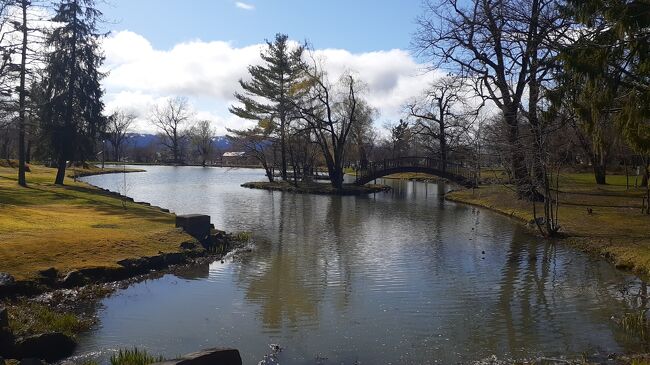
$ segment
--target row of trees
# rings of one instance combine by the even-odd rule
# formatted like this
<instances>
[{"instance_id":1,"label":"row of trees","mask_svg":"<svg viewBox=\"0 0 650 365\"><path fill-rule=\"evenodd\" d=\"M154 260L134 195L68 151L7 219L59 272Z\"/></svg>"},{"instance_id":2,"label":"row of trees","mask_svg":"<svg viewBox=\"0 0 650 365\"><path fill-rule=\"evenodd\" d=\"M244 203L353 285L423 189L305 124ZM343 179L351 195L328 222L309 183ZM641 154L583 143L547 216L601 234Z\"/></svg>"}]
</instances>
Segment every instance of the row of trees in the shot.
<instances>
[{"instance_id":1,"label":"row of trees","mask_svg":"<svg viewBox=\"0 0 650 365\"><path fill-rule=\"evenodd\" d=\"M543 230L550 235L559 228L554 217L552 188L557 182L557 170L572 154L565 147L573 134L586 150L598 184L605 184L607 155L616 144L630 162L645 170L643 185L647 185L650 144L650 62L648 58L650 19L650 5L644 1L600 0L476 0L472 1L444 0L428 0L425 4L425 13L418 19L419 30L414 39L414 47L436 67L447 69L473 87L473 96L499 110L485 135L492 150L503 156L520 199L544 200L545 220Z\"/></svg>"},{"instance_id":2,"label":"row of trees","mask_svg":"<svg viewBox=\"0 0 650 365\"><path fill-rule=\"evenodd\" d=\"M262 52L263 64L249 67L250 81L240 81L243 92L235 95L240 103L231 108L231 113L257 123L253 128L231 131L233 138L261 161L272 181L274 168L279 166L281 178L295 181L319 163L326 166L333 186L341 188L343 169L348 164L361 164L380 155L429 154L446 161L453 155L454 159L470 159L480 173L480 164L503 164L519 198L544 202L543 232L549 236L557 232L557 181L560 168L567 165L592 166L597 184L606 184L607 163L634 169L643 175L640 185L648 186L650 155L650 68L649 53L650 5L642 1L604 0L427 0L412 42L419 55L430 60L432 69L445 70L449 75L437 79L422 96L405 105L405 119L389 127L390 137L379 140L372 126L377 113L362 98L363 85L354 74L348 73L332 84L323 68L304 45L292 45L287 36L280 34ZM650 194L644 204L650 205Z\"/></svg>"},{"instance_id":3,"label":"row of trees","mask_svg":"<svg viewBox=\"0 0 650 365\"><path fill-rule=\"evenodd\" d=\"M99 70L104 60L99 41L104 35L97 28L103 14L95 7L95 0L62 0L51 2L35 0L0 0L0 104L0 151L3 157L15 156L18 160L18 184L26 186L26 165L33 155L57 168L55 184L63 184L66 167L71 163L97 159L104 150L104 141L109 142L113 153L111 157L116 161L120 160L129 131L137 117L135 113L118 110L109 115L105 115L101 80L105 75ZM171 163L183 163L185 154L181 147L190 145L203 165L212 152L212 139L215 133L209 121L195 121L185 98L172 98L153 107L148 118L151 123L160 129L164 146L169 148Z\"/></svg>"},{"instance_id":4,"label":"row of trees","mask_svg":"<svg viewBox=\"0 0 650 365\"><path fill-rule=\"evenodd\" d=\"M299 176L308 178L320 161L326 166L332 185L338 189L342 188L344 173L350 151L350 141L354 139L360 140L371 126L374 111L360 95L363 86L354 74L347 73L332 83L321 62L308 55L309 51L304 45L292 45L286 34L278 34L273 42L268 42L261 55L264 64L249 66L250 81L239 80L244 93L236 93L235 97L240 103L230 108L231 112L238 117L254 121L256 126L243 130L230 130L233 140L248 153L256 157L264 167L270 182L274 179L275 160L279 160L280 176L285 180L289 179L289 165L291 165L293 181L297 184Z\"/></svg>"},{"instance_id":5,"label":"row of trees","mask_svg":"<svg viewBox=\"0 0 650 365\"><path fill-rule=\"evenodd\" d=\"M93 0L62 0L52 4L31 0L5 0L0 3L0 50L3 54L0 76L1 102L3 129L15 129L17 133L18 183L26 187L26 163L29 159L32 142L37 141L38 153L49 158L58 169L55 184L63 184L67 161L77 158L83 159L93 154L97 137L107 124L103 113L102 91L100 82L104 75L99 70L103 60L98 41L100 35L96 26L102 14L95 8ZM54 17L42 20L38 15L51 5L54 7Z\"/></svg>"}]
</instances>

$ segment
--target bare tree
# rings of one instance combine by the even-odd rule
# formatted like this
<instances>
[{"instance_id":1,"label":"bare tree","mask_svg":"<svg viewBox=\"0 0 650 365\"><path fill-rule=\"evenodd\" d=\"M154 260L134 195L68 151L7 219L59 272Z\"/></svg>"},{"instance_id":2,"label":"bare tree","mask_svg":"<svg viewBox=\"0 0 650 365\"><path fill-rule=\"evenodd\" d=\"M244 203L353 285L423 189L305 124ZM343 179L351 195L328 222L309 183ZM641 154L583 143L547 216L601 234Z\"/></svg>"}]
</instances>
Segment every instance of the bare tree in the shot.
<instances>
[{"instance_id":1,"label":"bare tree","mask_svg":"<svg viewBox=\"0 0 650 365\"><path fill-rule=\"evenodd\" d=\"M240 149L248 155L259 161L265 170L266 175L270 183L274 181L274 172L275 158L273 148L273 127L270 123L260 122L256 127L244 130L238 130L228 129L229 134L228 137L236 148Z\"/></svg>"},{"instance_id":2,"label":"bare tree","mask_svg":"<svg viewBox=\"0 0 650 365\"><path fill-rule=\"evenodd\" d=\"M136 117L134 113L118 110L113 113L109 116L106 134L108 140L113 148L113 155L114 161L120 161L122 148L127 138L127 134Z\"/></svg>"},{"instance_id":3,"label":"bare tree","mask_svg":"<svg viewBox=\"0 0 650 365\"><path fill-rule=\"evenodd\" d=\"M186 133L186 127L193 115L188 102L187 98L181 97L176 97L168 99L162 103L153 106L150 113L149 121L161 131L162 135L162 144L168 149L172 156L173 163L177 164L182 162L182 155L181 151L182 141Z\"/></svg>"},{"instance_id":4,"label":"bare tree","mask_svg":"<svg viewBox=\"0 0 650 365\"><path fill-rule=\"evenodd\" d=\"M359 162L363 165L367 163L373 148L376 137L376 132L373 127L373 123L378 113L377 110L372 107L362 100L360 100L357 109L357 122L352 127L351 136L353 144L352 148L356 148Z\"/></svg>"},{"instance_id":5,"label":"bare tree","mask_svg":"<svg viewBox=\"0 0 650 365\"><path fill-rule=\"evenodd\" d=\"M213 129L209 120L201 120L190 128L189 133L191 142L200 157L202 166L205 166L213 151L212 140L217 132Z\"/></svg>"},{"instance_id":6,"label":"bare tree","mask_svg":"<svg viewBox=\"0 0 650 365\"><path fill-rule=\"evenodd\" d=\"M338 83L332 85L329 81L325 72L314 62L313 66L303 62L303 72L309 80L309 89L294 106L304 124L303 128L309 129L320 147L327 167L332 186L336 189L342 189L343 183L348 139L354 126L359 122L359 116L358 109L360 101L356 93L360 83L350 74L346 74L341 77Z\"/></svg>"},{"instance_id":7,"label":"bare tree","mask_svg":"<svg viewBox=\"0 0 650 365\"><path fill-rule=\"evenodd\" d=\"M448 65L453 72L476 81L476 93L499 108L507 125L506 134L509 147L510 166L519 197L536 198L526 161L524 148L520 135L521 113L534 125L539 117L536 109L540 96L540 85L549 69L544 64L553 54L547 35L562 36L564 24L559 25L545 18L550 13L554 13L558 2L549 0L425 0L425 14L418 19L419 29L414 38L414 46L423 54L430 57L438 65ZM530 94L528 106L524 108L523 100L526 92Z\"/></svg>"},{"instance_id":8,"label":"bare tree","mask_svg":"<svg viewBox=\"0 0 650 365\"><path fill-rule=\"evenodd\" d=\"M469 118L477 115L477 111L469 111L465 108L468 95L464 90L464 81L461 77L450 74L435 81L430 88L419 100L415 100L406 106L410 116L417 118L412 129L415 134L431 138L437 141L439 158L442 162L443 171L445 172L450 148L449 144L454 140L458 140L471 126Z\"/></svg>"}]
</instances>

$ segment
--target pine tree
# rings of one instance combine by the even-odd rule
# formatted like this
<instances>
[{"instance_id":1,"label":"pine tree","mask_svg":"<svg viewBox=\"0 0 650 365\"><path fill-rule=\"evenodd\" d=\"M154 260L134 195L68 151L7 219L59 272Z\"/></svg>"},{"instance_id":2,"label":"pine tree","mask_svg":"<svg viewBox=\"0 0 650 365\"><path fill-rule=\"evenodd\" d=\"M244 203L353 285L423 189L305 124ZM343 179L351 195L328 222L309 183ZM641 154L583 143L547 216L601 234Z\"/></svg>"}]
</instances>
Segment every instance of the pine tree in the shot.
<instances>
[{"instance_id":1,"label":"pine tree","mask_svg":"<svg viewBox=\"0 0 650 365\"><path fill-rule=\"evenodd\" d=\"M58 170L55 183L62 184L65 176L66 161L78 158L82 160L91 155L94 150L97 137L105 127L106 119L102 114L104 105L101 99L103 94L100 81L104 75L99 70L104 58L100 50L98 41L101 36L97 29L97 22L103 14L94 7L94 0L63 0L57 5L56 13L52 21L61 25L53 30L49 36L46 44L50 51L47 55L43 82L41 87L44 94L45 102L40 111L41 127L48 140L49 146L56 159Z\"/></svg>"},{"instance_id":2,"label":"pine tree","mask_svg":"<svg viewBox=\"0 0 650 365\"><path fill-rule=\"evenodd\" d=\"M259 66L251 65L248 69L251 77L251 81L240 80L240 84L245 93L236 93L235 96L242 106L231 106L230 112L241 118L257 121L271 121L275 133L280 141L282 179L287 180L287 135L290 123L293 118L292 113L292 98L296 96L294 91L302 79L301 69L299 65L305 47L301 46L291 49L287 34L277 34L274 42L267 41L267 47L260 55L265 64Z\"/></svg>"},{"instance_id":3,"label":"pine tree","mask_svg":"<svg viewBox=\"0 0 650 365\"><path fill-rule=\"evenodd\" d=\"M583 86L583 95L589 100L593 115L608 114L613 116L622 133L632 148L643 154L650 154L650 31L650 3L645 1L609 0L569 0L567 7L568 12L585 25L580 38L564 52L563 57L568 70L582 78Z\"/></svg>"}]
</instances>

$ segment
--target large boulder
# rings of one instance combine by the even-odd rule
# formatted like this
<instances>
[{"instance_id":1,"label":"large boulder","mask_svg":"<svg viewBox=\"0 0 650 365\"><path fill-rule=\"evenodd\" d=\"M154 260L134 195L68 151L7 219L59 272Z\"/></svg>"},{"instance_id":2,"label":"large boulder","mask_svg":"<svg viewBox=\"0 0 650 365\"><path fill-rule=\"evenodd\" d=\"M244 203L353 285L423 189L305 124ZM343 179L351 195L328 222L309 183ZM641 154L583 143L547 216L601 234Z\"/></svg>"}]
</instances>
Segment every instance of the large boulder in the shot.
<instances>
[{"instance_id":1,"label":"large boulder","mask_svg":"<svg viewBox=\"0 0 650 365\"><path fill-rule=\"evenodd\" d=\"M16 351L20 358L36 358L44 360L50 363L60 360L71 355L76 347L76 343L74 339L62 333L55 332L53 333L41 334L19 339L16 343Z\"/></svg>"},{"instance_id":2,"label":"large boulder","mask_svg":"<svg viewBox=\"0 0 650 365\"><path fill-rule=\"evenodd\" d=\"M176 216L175 224L177 228L181 228L187 233L200 241L205 241L208 237L210 233L211 227L210 220L210 216L206 215L196 214L190 214L186 215L180 215Z\"/></svg>"},{"instance_id":3,"label":"large boulder","mask_svg":"<svg viewBox=\"0 0 650 365\"><path fill-rule=\"evenodd\" d=\"M219 348L210 349L186 355L179 359L175 360L167 361L155 364L156 365L242 365L242 360L238 350L235 349Z\"/></svg>"},{"instance_id":4,"label":"large boulder","mask_svg":"<svg viewBox=\"0 0 650 365\"><path fill-rule=\"evenodd\" d=\"M9 274L8 273L0 272L0 293L9 288L10 288L15 285L15 278Z\"/></svg>"}]
</instances>

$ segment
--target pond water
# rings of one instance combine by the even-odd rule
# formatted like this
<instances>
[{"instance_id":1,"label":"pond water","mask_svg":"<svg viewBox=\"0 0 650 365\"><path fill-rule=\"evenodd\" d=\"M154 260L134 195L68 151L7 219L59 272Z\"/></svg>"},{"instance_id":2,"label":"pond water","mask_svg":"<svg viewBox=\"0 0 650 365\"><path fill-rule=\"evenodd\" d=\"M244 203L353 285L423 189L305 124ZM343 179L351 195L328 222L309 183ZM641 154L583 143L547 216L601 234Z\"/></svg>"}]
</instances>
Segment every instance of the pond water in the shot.
<instances>
[{"instance_id":1,"label":"pond water","mask_svg":"<svg viewBox=\"0 0 650 365\"><path fill-rule=\"evenodd\" d=\"M98 356L104 360L117 349L136 346L169 357L212 347L238 347L246 364L256 364L271 352L269 344L279 344L283 350L273 359L282 364L420 364L469 362L495 355L501 358L571 355L645 350L640 340L624 332L616 319L645 305L645 284L635 277L562 244L552 244L532 236L512 220L486 210L442 200L446 185L393 180L381 181L394 187L390 192L358 197L317 196L244 189L240 183L265 179L262 170L188 167L145 167L146 173L89 176L83 180L180 213L208 213L216 227L227 231L252 231L253 251L239 253L224 261L192 268L183 273L135 284L103 300L97 327L81 337L77 356Z\"/></svg>"}]
</instances>

